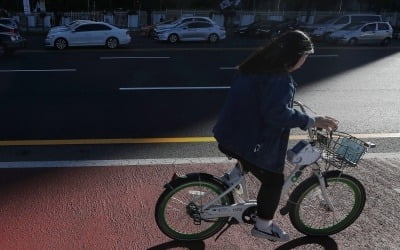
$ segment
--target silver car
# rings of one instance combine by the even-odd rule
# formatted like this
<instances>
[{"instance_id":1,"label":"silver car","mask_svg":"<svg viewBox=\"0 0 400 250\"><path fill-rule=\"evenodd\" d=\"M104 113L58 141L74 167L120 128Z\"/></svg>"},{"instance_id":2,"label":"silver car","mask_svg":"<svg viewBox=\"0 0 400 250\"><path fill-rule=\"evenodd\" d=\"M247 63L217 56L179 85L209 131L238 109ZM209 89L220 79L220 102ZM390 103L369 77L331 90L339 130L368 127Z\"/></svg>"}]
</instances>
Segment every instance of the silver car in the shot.
<instances>
[{"instance_id":1,"label":"silver car","mask_svg":"<svg viewBox=\"0 0 400 250\"><path fill-rule=\"evenodd\" d=\"M224 28L215 24L207 22L191 22L185 23L172 28L159 31L156 32L155 39L164 41L168 41L171 43L175 43L179 41L209 41L210 43L214 43L218 41L226 38L226 32Z\"/></svg>"},{"instance_id":2,"label":"silver car","mask_svg":"<svg viewBox=\"0 0 400 250\"><path fill-rule=\"evenodd\" d=\"M186 17L181 17L178 19L177 19L170 23L162 23L155 26L155 32L159 32L159 31L172 28L185 23L194 22L205 22L213 24L216 24L213 20L207 17L199 16L184 16Z\"/></svg>"},{"instance_id":3,"label":"silver car","mask_svg":"<svg viewBox=\"0 0 400 250\"><path fill-rule=\"evenodd\" d=\"M393 36L393 30L391 26L388 22L369 22L371 23L359 24L351 24L346 26L339 30L332 33L328 36L328 41L341 44L347 44L351 45L360 44L380 44L384 46L388 45L391 41Z\"/></svg>"},{"instance_id":4,"label":"silver car","mask_svg":"<svg viewBox=\"0 0 400 250\"><path fill-rule=\"evenodd\" d=\"M57 49L62 50L70 46L105 46L108 48L113 49L121 45L129 45L131 41L131 37L127 29L121 29L107 23L101 22L82 22L75 25L61 29L49 32L45 40L45 47L53 47Z\"/></svg>"}]
</instances>

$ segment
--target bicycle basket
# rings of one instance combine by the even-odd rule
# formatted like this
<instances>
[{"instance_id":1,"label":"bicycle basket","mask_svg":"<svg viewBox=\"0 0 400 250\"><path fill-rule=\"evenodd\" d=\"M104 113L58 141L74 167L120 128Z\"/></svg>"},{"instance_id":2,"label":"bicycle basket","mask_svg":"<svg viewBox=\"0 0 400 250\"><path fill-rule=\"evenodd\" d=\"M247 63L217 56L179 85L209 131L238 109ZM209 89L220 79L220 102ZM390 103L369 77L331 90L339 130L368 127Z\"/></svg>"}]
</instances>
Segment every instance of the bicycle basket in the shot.
<instances>
[{"instance_id":1,"label":"bicycle basket","mask_svg":"<svg viewBox=\"0 0 400 250\"><path fill-rule=\"evenodd\" d=\"M346 133L342 132L335 131L325 136L321 134L317 135L317 141L319 145L322 150L322 156L324 160L326 160L327 164L332 165L338 168L348 166L355 167L367 150L367 145L366 147L365 142L357 138Z\"/></svg>"}]
</instances>

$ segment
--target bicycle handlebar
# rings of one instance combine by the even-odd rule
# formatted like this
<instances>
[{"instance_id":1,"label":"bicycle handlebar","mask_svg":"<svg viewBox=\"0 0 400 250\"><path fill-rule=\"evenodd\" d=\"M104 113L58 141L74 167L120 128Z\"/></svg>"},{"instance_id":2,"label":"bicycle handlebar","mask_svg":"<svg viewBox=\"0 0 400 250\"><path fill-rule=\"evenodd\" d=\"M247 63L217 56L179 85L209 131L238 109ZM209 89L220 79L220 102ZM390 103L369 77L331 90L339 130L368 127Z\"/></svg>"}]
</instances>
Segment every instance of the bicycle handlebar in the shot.
<instances>
[{"instance_id":1,"label":"bicycle handlebar","mask_svg":"<svg viewBox=\"0 0 400 250\"><path fill-rule=\"evenodd\" d=\"M332 139L333 131L328 131L322 132L323 130L324 129L311 127L307 129L308 131L308 135L311 142L320 141L326 139L324 140ZM294 105L298 106L302 112L307 114L306 108L312 112L315 113L312 109L308 107L304 104L299 101L295 100L293 101ZM377 146L374 143L362 141L364 146L368 148L373 148ZM337 132L340 133L344 133L342 132Z\"/></svg>"}]
</instances>

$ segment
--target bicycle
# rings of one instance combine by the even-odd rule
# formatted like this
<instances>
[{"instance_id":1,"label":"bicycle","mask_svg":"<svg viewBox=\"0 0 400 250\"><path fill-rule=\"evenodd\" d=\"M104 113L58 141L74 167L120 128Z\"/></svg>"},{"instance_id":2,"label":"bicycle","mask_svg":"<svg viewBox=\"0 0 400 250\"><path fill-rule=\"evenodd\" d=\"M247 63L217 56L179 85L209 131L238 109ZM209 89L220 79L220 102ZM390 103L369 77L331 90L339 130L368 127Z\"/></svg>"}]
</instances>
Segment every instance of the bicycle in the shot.
<instances>
[{"instance_id":1,"label":"bicycle","mask_svg":"<svg viewBox=\"0 0 400 250\"><path fill-rule=\"evenodd\" d=\"M363 141L344 132L325 132L315 129L308 129L308 141L302 140L287 152L287 160L295 167L285 179L281 199L289 194L289 198L280 210L281 215L289 215L292 225L303 234L311 236L326 236L338 233L352 224L362 212L366 201L366 192L361 182L354 177L343 173L343 169L347 167L355 167L369 148L374 148L375 144ZM170 238L181 241L204 240L220 232L217 238L231 225L239 223L254 224L256 216L256 200L250 200L245 177L248 173L239 161L228 173L218 177L207 173L191 173L181 176L175 174L170 182L165 185L165 189L156 203L155 214L156 223L161 231ZM307 167L311 167L312 175L297 185L290 194L289 191ZM304 113L306 108L313 111L299 102L295 102ZM226 229L222 230L227 223ZM336 170L331 170L332 166Z\"/></svg>"}]
</instances>

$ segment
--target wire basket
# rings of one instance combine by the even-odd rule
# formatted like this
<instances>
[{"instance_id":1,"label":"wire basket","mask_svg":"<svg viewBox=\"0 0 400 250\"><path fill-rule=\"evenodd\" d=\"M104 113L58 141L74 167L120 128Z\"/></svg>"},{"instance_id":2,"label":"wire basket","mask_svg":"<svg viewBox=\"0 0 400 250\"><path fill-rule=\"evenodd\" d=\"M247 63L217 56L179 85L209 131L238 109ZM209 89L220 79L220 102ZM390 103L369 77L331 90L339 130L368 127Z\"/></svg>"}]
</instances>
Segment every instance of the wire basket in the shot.
<instances>
[{"instance_id":1,"label":"wire basket","mask_svg":"<svg viewBox=\"0 0 400 250\"><path fill-rule=\"evenodd\" d=\"M325 135L317 132L317 142L319 147L322 151L322 157L327 163L327 165L332 165L338 168L342 168L348 166L355 167L367 150L367 146L365 142L357 138L346 133L342 132L335 131Z\"/></svg>"}]
</instances>

